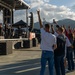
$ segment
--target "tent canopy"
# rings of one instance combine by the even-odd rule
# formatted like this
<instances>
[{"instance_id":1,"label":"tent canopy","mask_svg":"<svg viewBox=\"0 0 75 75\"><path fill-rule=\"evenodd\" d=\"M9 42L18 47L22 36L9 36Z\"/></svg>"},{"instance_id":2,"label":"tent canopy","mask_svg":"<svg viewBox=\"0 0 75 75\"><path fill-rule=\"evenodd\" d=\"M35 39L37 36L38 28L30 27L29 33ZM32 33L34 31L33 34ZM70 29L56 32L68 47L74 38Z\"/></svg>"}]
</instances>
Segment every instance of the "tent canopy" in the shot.
<instances>
[{"instance_id":1,"label":"tent canopy","mask_svg":"<svg viewBox=\"0 0 75 75\"><path fill-rule=\"evenodd\" d=\"M27 22L26 24L23 20L21 20L12 25L12 27L14 27L18 28L20 26L22 28L27 26Z\"/></svg>"}]
</instances>

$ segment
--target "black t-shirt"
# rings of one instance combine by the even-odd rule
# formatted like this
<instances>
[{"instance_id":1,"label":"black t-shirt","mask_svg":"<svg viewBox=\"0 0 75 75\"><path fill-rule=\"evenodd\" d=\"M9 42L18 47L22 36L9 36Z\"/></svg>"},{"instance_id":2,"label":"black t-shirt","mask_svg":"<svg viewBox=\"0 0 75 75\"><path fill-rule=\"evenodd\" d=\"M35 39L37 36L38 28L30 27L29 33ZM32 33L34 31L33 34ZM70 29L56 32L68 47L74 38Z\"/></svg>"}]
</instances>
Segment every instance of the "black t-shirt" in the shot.
<instances>
[{"instance_id":1,"label":"black t-shirt","mask_svg":"<svg viewBox=\"0 0 75 75\"><path fill-rule=\"evenodd\" d=\"M54 50L54 55L57 56L65 55L65 45L66 39L64 35L59 35L57 38L57 49Z\"/></svg>"}]
</instances>

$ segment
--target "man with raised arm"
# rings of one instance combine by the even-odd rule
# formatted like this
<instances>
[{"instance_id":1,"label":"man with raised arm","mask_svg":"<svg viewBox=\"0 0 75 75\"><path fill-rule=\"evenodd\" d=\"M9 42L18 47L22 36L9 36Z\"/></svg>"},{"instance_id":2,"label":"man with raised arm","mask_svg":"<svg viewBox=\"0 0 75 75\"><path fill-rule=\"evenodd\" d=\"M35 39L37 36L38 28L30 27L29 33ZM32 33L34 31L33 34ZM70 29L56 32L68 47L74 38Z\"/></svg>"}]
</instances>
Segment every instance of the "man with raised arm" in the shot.
<instances>
[{"instance_id":1,"label":"man with raised arm","mask_svg":"<svg viewBox=\"0 0 75 75\"><path fill-rule=\"evenodd\" d=\"M45 25L44 29L42 23L40 16L40 11L37 11L39 23L40 24L41 36L41 47L42 51L41 60L41 68L40 75L44 75L46 64L47 60L48 61L49 73L50 75L54 75L54 49L56 49L56 37L51 33L50 32L50 25L49 24L45 24Z\"/></svg>"}]
</instances>

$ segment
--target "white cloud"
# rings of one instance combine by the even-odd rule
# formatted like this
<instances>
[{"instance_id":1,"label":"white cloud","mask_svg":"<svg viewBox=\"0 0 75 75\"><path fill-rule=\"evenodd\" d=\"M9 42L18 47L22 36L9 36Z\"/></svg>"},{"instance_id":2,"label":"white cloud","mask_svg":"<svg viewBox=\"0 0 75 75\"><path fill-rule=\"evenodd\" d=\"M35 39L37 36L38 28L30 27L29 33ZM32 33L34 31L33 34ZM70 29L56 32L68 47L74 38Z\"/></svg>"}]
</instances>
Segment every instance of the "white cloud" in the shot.
<instances>
[{"instance_id":1,"label":"white cloud","mask_svg":"<svg viewBox=\"0 0 75 75\"><path fill-rule=\"evenodd\" d=\"M26 21L26 11L24 10L17 10L19 11L14 11L14 22L20 21L21 20Z\"/></svg>"},{"instance_id":2,"label":"white cloud","mask_svg":"<svg viewBox=\"0 0 75 75\"><path fill-rule=\"evenodd\" d=\"M39 1L37 2L33 2L30 4L31 8L39 7L45 3L43 1Z\"/></svg>"},{"instance_id":3,"label":"white cloud","mask_svg":"<svg viewBox=\"0 0 75 75\"><path fill-rule=\"evenodd\" d=\"M74 4L73 3L71 7L72 11L74 11L75 13L75 3Z\"/></svg>"},{"instance_id":4,"label":"white cloud","mask_svg":"<svg viewBox=\"0 0 75 75\"><path fill-rule=\"evenodd\" d=\"M63 5L63 6L60 6L59 7L55 5L53 5L47 2L45 2L46 0L29 0L29 1L31 1L30 3L31 9L29 10L29 12L32 11L34 13L34 20L35 20L35 22L38 21L37 14L36 12L37 9L41 9L41 18L43 19L44 18L48 21L49 21L49 22L52 21L53 18L55 18L56 20L64 19L65 18L75 19L75 12L71 10L75 8L75 6L72 6L72 9L71 8L69 8ZM25 17L25 10L24 11L17 11L15 12L15 22L21 20L21 19L25 21L26 17ZM33 3L32 1L34 1ZM1 19L1 16L0 19ZM26 0L25 0L26 1ZM27 1L28 1L28 0ZM50 0L49 0L50 1Z\"/></svg>"},{"instance_id":5,"label":"white cloud","mask_svg":"<svg viewBox=\"0 0 75 75\"><path fill-rule=\"evenodd\" d=\"M70 18L70 19L74 19L75 18L75 13L71 9L63 5L63 6L60 6L59 7L55 5L51 5L52 4L46 3L43 1L43 2L41 2L41 4L39 4L37 2L35 4L39 6L36 6L36 9L40 8L41 9L41 17L42 19L45 18L47 21L51 21L54 18L58 20L60 19L64 19L64 18ZM32 7L35 5L32 3ZM33 11L35 10L34 8L35 8L35 7L34 8L32 8ZM34 13L36 15L36 13ZM36 21L38 21L37 19ZM33 10L34 9L34 10Z\"/></svg>"},{"instance_id":6,"label":"white cloud","mask_svg":"<svg viewBox=\"0 0 75 75\"><path fill-rule=\"evenodd\" d=\"M40 1L48 3L52 0L23 0L29 3L40 2Z\"/></svg>"}]
</instances>

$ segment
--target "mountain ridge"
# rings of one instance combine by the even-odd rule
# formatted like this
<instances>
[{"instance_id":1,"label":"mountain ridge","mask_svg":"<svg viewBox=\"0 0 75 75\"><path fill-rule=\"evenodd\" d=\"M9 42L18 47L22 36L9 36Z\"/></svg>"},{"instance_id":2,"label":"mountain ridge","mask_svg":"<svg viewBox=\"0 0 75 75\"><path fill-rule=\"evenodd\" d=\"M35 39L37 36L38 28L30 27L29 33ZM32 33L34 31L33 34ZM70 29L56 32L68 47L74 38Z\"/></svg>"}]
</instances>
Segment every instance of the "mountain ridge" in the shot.
<instances>
[{"instance_id":1,"label":"mountain ridge","mask_svg":"<svg viewBox=\"0 0 75 75\"><path fill-rule=\"evenodd\" d=\"M71 19L63 19L58 21L57 20L57 24L61 26L64 25L67 27L70 26L71 28L75 28L75 21ZM36 29L40 29L39 22L35 22L37 23L34 23L34 28ZM51 22L50 24L52 24ZM43 21L43 23L44 23L44 22Z\"/></svg>"}]
</instances>

